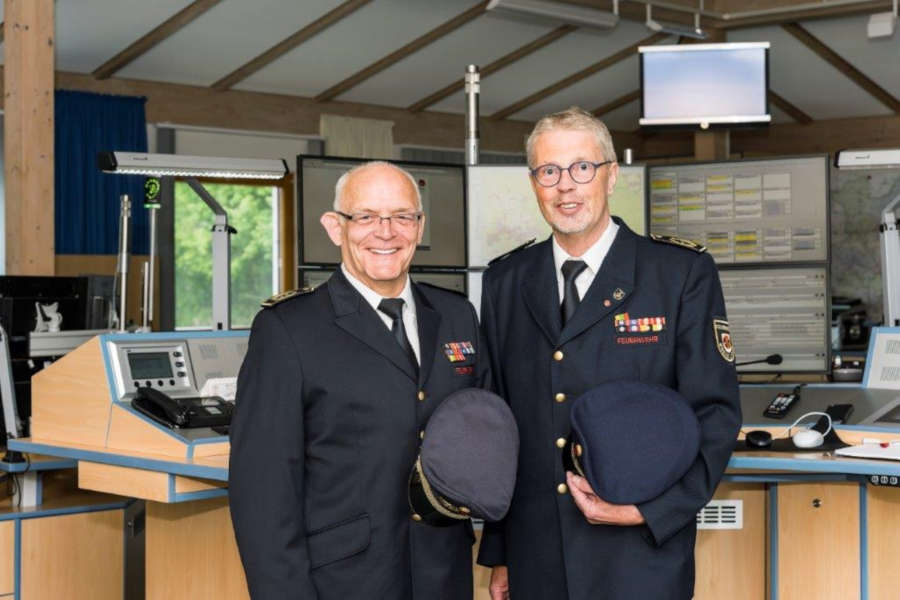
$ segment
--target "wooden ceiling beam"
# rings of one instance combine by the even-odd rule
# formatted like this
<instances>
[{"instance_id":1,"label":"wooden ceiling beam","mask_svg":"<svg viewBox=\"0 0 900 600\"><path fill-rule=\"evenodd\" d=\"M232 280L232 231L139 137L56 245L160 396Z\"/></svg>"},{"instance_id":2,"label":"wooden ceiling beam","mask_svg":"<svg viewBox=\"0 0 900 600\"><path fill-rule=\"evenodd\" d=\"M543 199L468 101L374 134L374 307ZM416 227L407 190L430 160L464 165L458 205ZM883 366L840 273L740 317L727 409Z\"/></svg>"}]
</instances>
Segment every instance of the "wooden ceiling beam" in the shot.
<instances>
[{"instance_id":1,"label":"wooden ceiling beam","mask_svg":"<svg viewBox=\"0 0 900 600\"><path fill-rule=\"evenodd\" d=\"M666 33L655 33L573 74L522 99L492 114L490 118L494 120L500 120L518 112L527 107L578 82L635 54L639 46L654 44L670 36Z\"/></svg>"},{"instance_id":2,"label":"wooden ceiling beam","mask_svg":"<svg viewBox=\"0 0 900 600\"><path fill-rule=\"evenodd\" d=\"M224 91L258 71L319 33L328 28L370 2L372 0L347 0L318 19L307 25L232 72L226 75L214 83L210 87L219 91Z\"/></svg>"},{"instance_id":3,"label":"wooden ceiling beam","mask_svg":"<svg viewBox=\"0 0 900 600\"><path fill-rule=\"evenodd\" d=\"M314 99L318 102L323 102L331 100L424 47L432 43L485 13L488 1L484 0L460 14L410 42L402 47L320 93Z\"/></svg>"},{"instance_id":4,"label":"wooden ceiling beam","mask_svg":"<svg viewBox=\"0 0 900 600\"><path fill-rule=\"evenodd\" d=\"M791 117L800 124L809 124L813 122L813 118L809 115L787 100L770 89L768 92L769 101Z\"/></svg>"},{"instance_id":5,"label":"wooden ceiling beam","mask_svg":"<svg viewBox=\"0 0 900 600\"><path fill-rule=\"evenodd\" d=\"M864 90L894 112L900 115L900 101L821 41L804 28L798 23L782 24L782 28L824 60L858 85Z\"/></svg>"},{"instance_id":6,"label":"wooden ceiling beam","mask_svg":"<svg viewBox=\"0 0 900 600\"><path fill-rule=\"evenodd\" d=\"M592 113L598 118L605 114L639 99L641 95L641 90L638 89L621 96L604 105L593 110Z\"/></svg>"},{"instance_id":7,"label":"wooden ceiling beam","mask_svg":"<svg viewBox=\"0 0 900 600\"><path fill-rule=\"evenodd\" d=\"M219 0L196 0L114 56L92 72L92 76L97 79L106 79L194 20L221 1Z\"/></svg>"},{"instance_id":8,"label":"wooden ceiling beam","mask_svg":"<svg viewBox=\"0 0 900 600\"><path fill-rule=\"evenodd\" d=\"M570 25L562 25L531 42L509 53L485 66L480 69L480 77L484 78L491 74L552 43L571 32L575 31L577 27ZM456 92L464 88L464 77L449 85L410 105L407 109L411 112L418 112L434 104Z\"/></svg>"}]
</instances>

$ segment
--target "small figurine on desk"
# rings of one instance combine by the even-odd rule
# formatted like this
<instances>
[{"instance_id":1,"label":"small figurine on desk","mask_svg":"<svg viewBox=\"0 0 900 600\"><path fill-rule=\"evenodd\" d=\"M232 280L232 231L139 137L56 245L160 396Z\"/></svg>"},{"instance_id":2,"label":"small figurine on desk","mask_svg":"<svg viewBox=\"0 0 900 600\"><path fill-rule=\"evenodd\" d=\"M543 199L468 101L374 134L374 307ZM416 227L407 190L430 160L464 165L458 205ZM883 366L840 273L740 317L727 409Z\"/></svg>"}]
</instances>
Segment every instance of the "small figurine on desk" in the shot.
<instances>
[{"instance_id":1,"label":"small figurine on desk","mask_svg":"<svg viewBox=\"0 0 900 600\"><path fill-rule=\"evenodd\" d=\"M34 332L59 332L63 317L58 311L59 302L55 302L51 304L41 304L35 301L36 317Z\"/></svg>"}]
</instances>

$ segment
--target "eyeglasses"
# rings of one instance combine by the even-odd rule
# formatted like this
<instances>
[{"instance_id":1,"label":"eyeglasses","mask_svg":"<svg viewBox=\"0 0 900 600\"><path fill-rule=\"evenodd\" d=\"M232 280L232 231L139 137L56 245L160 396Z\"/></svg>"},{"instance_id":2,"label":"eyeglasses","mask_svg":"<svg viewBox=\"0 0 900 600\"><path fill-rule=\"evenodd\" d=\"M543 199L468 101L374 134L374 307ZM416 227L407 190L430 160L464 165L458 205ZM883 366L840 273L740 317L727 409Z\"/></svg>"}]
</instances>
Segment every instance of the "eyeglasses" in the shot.
<instances>
[{"instance_id":1,"label":"eyeglasses","mask_svg":"<svg viewBox=\"0 0 900 600\"><path fill-rule=\"evenodd\" d=\"M611 160L601 162L577 161L564 168L557 165L550 163L539 166L531 170L531 174L540 186L547 187L551 187L557 185L561 179L563 170L568 171L572 180L580 184L585 184L591 182L594 178L599 167L615 162Z\"/></svg>"},{"instance_id":2,"label":"eyeglasses","mask_svg":"<svg viewBox=\"0 0 900 600\"><path fill-rule=\"evenodd\" d=\"M374 213L364 212L349 214L339 211L335 211L335 213L346 219L355 226L362 228L373 228L381 225L382 220L387 220L390 225L394 225L402 229L410 229L416 226L423 216L423 212L397 213L386 216L382 216Z\"/></svg>"}]
</instances>

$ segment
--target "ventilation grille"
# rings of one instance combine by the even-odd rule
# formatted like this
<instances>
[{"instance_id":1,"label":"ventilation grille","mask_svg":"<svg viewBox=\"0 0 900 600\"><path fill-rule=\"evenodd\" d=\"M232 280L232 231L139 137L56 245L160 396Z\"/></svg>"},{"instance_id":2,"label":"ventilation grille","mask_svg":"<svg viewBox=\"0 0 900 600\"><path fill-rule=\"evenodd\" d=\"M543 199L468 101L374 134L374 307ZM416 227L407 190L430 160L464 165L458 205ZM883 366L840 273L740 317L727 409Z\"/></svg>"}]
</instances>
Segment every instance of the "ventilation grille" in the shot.
<instances>
[{"instance_id":1,"label":"ventilation grille","mask_svg":"<svg viewBox=\"0 0 900 600\"><path fill-rule=\"evenodd\" d=\"M743 529L743 500L712 500L697 514L696 521L698 529Z\"/></svg>"}]
</instances>

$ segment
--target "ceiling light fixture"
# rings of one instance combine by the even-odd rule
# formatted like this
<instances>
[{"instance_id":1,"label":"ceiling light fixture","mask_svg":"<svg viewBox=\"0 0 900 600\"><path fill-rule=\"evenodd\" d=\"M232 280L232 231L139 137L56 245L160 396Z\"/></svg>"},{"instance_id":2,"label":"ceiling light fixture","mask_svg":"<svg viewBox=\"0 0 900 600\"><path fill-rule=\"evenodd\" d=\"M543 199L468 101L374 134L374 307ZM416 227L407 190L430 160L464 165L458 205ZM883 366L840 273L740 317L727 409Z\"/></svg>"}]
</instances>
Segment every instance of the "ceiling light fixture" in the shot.
<instances>
[{"instance_id":1,"label":"ceiling light fixture","mask_svg":"<svg viewBox=\"0 0 900 600\"><path fill-rule=\"evenodd\" d=\"M282 178L289 172L285 160L259 159L244 159L165 154L123 152L98 152L98 166L100 170L110 173L155 176L224 178L267 179L277 180Z\"/></svg>"},{"instance_id":2,"label":"ceiling light fixture","mask_svg":"<svg viewBox=\"0 0 900 600\"><path fill-rule=\"evenodd\" d=\"M614 9L612 13L589 7L579 6L548 0L491 0L485 9L495 14L517 18L525 18L532 21L538 20L542 23L551 22L581 26L607 29L615 27L619 21L618 12L618 0L613 0Z\"/></svg>"}]
</instances>

